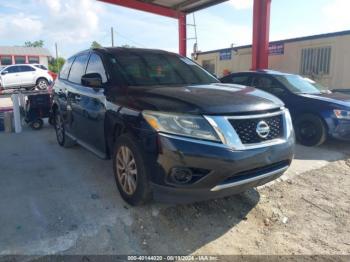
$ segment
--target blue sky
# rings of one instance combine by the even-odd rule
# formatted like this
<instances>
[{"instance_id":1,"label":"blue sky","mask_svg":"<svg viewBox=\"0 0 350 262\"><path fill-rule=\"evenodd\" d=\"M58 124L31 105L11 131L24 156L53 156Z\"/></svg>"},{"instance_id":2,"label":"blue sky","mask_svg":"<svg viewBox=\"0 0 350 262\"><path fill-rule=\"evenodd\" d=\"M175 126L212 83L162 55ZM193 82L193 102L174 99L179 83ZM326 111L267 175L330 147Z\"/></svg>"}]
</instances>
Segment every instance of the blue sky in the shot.
<instances>
[{"instance_id":1,"label":"blue sky","mask_svg":"<svg viewBox=\"0 0 350 262\"><path fill-rule=\"evenodd\" d=\"M103 3L93 0L0 0L0 45L23 45L25 41L44 40L46 46L54 55L54 43L57 42L60 56L67 57L90 46L91 42L95 40L105 46L110 46L110 27L113 26L115 30L115 40L117 45L127 44L139 47L158 48L177 52L178 44L177 21L172 19ZM350 0L272 0L270 40L275 40L345 30L350 30ZM252 0L231 0L225 3L195 13L197 25L199 49L203 51L228 47L232 44L239 45L251 43L252 35ZM188 27L188 37L194 36L192 27ZM189 54L192 49L193 41L188 42ZM192 15L188 15L188 23L192 23Z\"/></svg>"}]
</instances>

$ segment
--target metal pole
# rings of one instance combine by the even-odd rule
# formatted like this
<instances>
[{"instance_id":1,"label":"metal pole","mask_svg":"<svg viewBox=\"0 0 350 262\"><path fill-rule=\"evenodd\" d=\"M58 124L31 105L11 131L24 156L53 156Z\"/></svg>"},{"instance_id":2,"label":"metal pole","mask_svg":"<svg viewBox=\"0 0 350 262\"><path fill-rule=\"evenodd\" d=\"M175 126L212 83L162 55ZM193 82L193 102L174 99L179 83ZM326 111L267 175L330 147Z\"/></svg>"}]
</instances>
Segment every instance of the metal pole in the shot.
<instances>
[{"instance_id":1,"label":"metal pole","mask_svg":"<svg viewBox=\"0 0 350 262\"><path fill-rule=\"evenodd\" d=\"M181 13L179 16L178 22L179 24L179 54L183 56L186 56L187 52L186 47L187 49L187 38L186 25L187 27L186 19L186 15L185 13Z\"/></svg>"},{"instance_id":2,"label":"metal pole","mask_svg":"<svg viewBox=\"0 0 350 262\"><path fill-rule=\"evenodd\" d=\"M56 67L59 72L58 58L58 50L57 43L55 43L55 47L56 59Z\"/></svg>"},{"instance_id":3,"label":"metal pole","mask_svg":"<svg viewBox=\"0 0 350 262\"><path fill-rule=\"evenodd\" d=\"M253 34L252 57L252 70L264 69L268 69L268 60L269 52L268 54L269 42L269 38L270 16L270 12L271 0L254 0L253 17Z\"/></svg>"},{"instance_id":4,"label":"metal pole","mask_svg":"<svg viewBox=\"0 0 350 262\"><path fill-rule=\"evenodd\" d=\"M20 133L22 130L21 120L20 113L19 100L19 96L18 94L14 94L11 96L13 104L14 121L15 131L16 133Z\"/></svg>"},{"instance_id":5,"label":"metal pole","mask_svg":"<svg viewBox=\"0 0 350 262\"><path fill-rule=\"evenodd\" d=\"M114 47L114 30L112 26L111 28L111 37L112 47Z\"/></svg>"}]
</instances>

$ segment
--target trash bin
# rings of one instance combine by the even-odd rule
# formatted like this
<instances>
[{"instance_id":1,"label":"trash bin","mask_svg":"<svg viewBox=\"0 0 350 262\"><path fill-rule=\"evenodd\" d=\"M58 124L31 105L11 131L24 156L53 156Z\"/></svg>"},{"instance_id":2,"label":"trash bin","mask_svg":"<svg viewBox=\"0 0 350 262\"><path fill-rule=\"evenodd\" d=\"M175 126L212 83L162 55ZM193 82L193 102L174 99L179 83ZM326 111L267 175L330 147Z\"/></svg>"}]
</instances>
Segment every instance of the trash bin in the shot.
<instances>
[{"instance_id":1,"label":"trash bin","mask_svg":"<svg viewBox=\"0 0 350 262\"><path fill-rule=\"evenodd\" d=\"M3 115L0 111L0 131L4 131L4 118L2 117Z\"/></svg>"},{"instance_id":2,"label":"trash bin","mask_svg":"<svg viewBox=\"0 0 350 262\"><path fill-rule=\"evenodd\" d=\"M11 133L13 129L13 124L12 126L13 120L13 111L8 111L4 112L4 131L7 133Z\"/></svg>"}]
</instances>

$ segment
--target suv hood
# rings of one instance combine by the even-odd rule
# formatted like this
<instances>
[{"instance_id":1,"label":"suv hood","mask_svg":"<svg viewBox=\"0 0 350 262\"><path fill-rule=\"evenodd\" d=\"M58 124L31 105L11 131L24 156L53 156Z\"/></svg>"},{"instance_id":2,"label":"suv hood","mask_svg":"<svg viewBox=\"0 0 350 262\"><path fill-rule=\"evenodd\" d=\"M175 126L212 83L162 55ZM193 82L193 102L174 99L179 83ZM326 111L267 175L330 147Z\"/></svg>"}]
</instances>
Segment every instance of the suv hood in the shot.
<instances>
[{"instance_id":1,"label":"suv hood","mask_svg":"<svg viewBox=\"0 0 350 262\"><path fill-rule=\"evenodd\" d=\"M350 95L334 92L335 93L313 94L301 94L301 96L305 97L319 100L335 104L343 106L350 107Z\"/></svg>"},{"instance_id":2,"label":"suv hood","mask_svg":"<svg viewBox=\"0 0 350 262\"><path fill-rule=\"evenodd\" d=\"M219 114L225 114L267 110L276 109L283 106L283 102L274 96L251 87L247 87L229 84L213 83L215 84L200 85L178 86L138 87L129 87L128 90L129 99L135 107L141 110L149 110L184 113L216 115Z\"/></svg>"}]
</instances>

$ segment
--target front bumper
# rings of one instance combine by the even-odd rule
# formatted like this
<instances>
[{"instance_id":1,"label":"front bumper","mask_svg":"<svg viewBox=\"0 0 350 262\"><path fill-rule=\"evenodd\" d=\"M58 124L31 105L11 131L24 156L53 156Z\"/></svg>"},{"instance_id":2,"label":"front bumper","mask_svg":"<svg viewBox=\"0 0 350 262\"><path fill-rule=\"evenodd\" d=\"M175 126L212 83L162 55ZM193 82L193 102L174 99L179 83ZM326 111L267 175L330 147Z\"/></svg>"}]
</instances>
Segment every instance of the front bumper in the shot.
<instances>
[{"instance_id":1,"label":"front bumper","mask_svg":"<svg viewBox=\"0 0 350 262\"><path fill-rule=\"evenodd\" d=\"M334 138L342 140L350 141L350 120L340 120L336 119L335 118L334 123L335 121L333 130L330 133L330 135Z\"/></svg>"},{"instance_id":2,"label":"front bumper","mask_svg":"<svg viewBox=\"0 0 350 262\"><path fill-rule=\"evenodd\" d=\"M294 137L290 136L284 143L280 143L264 147L242 150L234 150L217 143L196 141L191 139L186 139L171 135L159 134L159 142L160 152L157 161L159 167L152 180L152 185L155 199L164 202L179 202L184 203L222 197L242 192L250 188L264 184L273 180L281 176L291 163L293 157ZM173 167L188 168L191 170L201 170L201 173L193 183L179 185L172 182L170 175Z\"/></svg>"}]
</instances>

